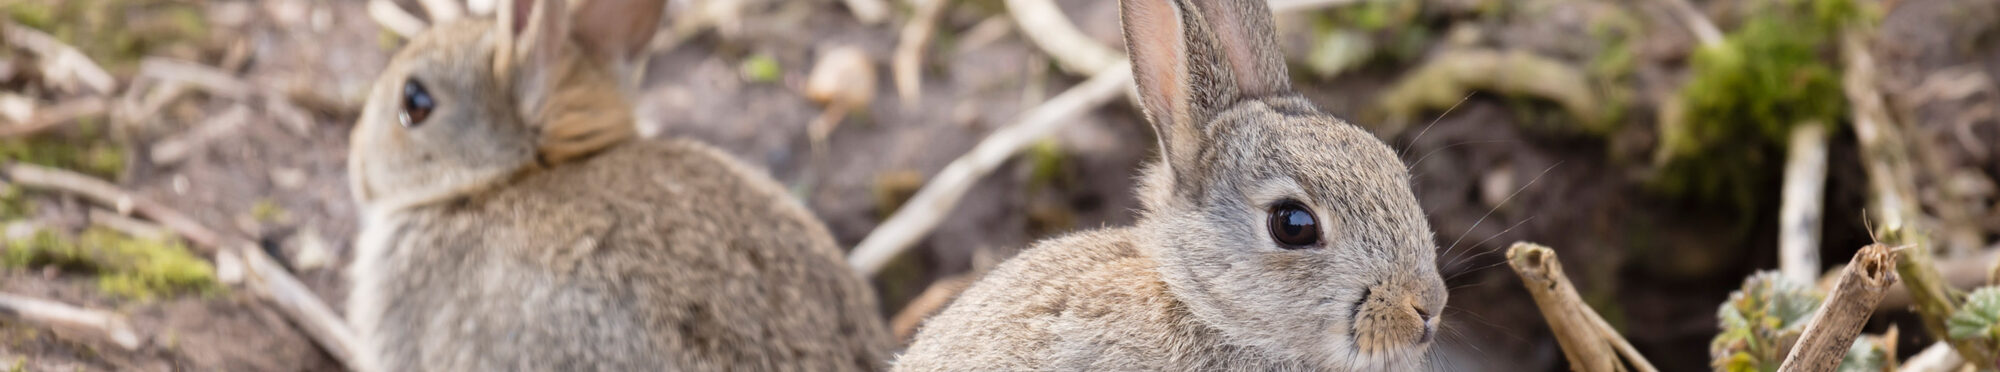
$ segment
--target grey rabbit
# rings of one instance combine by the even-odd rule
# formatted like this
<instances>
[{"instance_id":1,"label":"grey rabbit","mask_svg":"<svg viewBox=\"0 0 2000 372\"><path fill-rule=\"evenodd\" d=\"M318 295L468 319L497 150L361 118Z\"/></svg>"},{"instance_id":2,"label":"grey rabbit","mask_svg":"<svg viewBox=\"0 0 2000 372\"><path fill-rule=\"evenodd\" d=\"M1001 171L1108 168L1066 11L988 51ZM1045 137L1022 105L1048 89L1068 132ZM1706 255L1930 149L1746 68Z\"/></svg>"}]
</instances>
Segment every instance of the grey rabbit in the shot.
<instances>
[{"instance_id":1,"label":"grey rabbit","mask_svg":"<svg viewBox=\"0 0 2000 372\"><path fill-rule=\"evenodd\" d=\"M1141 106L1158 134L1161 158L1146 167L1141 183L1142 214L1134 226L1087 231L1041 242L999 266L921 328L912 347L894 363L897 371L1046 370L1416 370L1424 366L1447 293L1435 266L1433 234L1410 188L1409 172L1390 148L1364 130L1325 113L1291 88L1265 0L1123 0L1121 18Z\"/></svg>"},{"instance_id":2,"label":"grey rabbit","mask_svg":"<svg viewBox=\"0 0 2000 372\"><path fill-rule=\"evenodd\" d=\"M368 371L655 370L857 371L885 369L892 345L869 285L844 264L842 253L825 227L774 179L714 148L684 139L636 139L630 94L665 0L592 0L571 7L558 0L502 2L497 20L462 20L436 25L397 53L376 82L354 130L348 164L352 190L365 215L352 266L347 315L362 344L358 369Z\"/></svg>"}]
</instances>

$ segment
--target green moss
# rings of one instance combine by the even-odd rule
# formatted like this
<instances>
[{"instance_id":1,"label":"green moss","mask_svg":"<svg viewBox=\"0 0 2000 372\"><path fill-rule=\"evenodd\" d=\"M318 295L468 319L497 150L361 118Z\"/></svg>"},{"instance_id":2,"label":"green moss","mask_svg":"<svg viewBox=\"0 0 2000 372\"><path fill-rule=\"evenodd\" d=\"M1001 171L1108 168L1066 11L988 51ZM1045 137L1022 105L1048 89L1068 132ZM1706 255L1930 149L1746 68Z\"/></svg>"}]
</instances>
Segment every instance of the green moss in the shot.
<instances>
[{"instance_id":1,"label":"green moss","mask_svg":"<svg viewBox=\"0 0 2000 372\"><path fill-rule=\"evenodd\" d=\"M5 9L8 17L24 25L46 32L75 47L108 69L122 70L135 66L139 59L166 50L195 45L206 40L210 32L199 3L172 0L0 0L0 9Z\"/></svg>"},{"instance_id":2,"label":"green moss","mask_svg":"<svg viewBox=\"0 0 2000 372\"><path fill-rule=\"evenodd\" d=\"M181 293L210 293L220 288L214 277L214 269L208 262L195 256L177 241L136 238L107 229L91 228L72 238L50 230L37 231L33 236L8 242L4 255L0 255L0 263L9 268L56 266L67 270L91 272L96 276L99 289L112 295L141 300L151 300L164 294Z\"/></svg>"},{"instance_id":3,"label":"green moss","mask_svg":"<svg viewBox=\"0 0 2000 372\"><path fill-rule=\"evenodd\" d=\"M268 223L287 221L290 217L289 212L275 202L269 199L263 199L254 204L251 211L251 217L257 221Z\"/></svg>"},{"instance_id":4,"label":"green moss","mask_svg":"<svg viewBox=\"0 0 2000 372\"><path fill-rule=\"evenodd\" d=\"M748 81L762 83L774 82L782 77L782 67L776 59L766 54L755 54L742 61L739 69L742 76Z\"/></svg>"},{"instance_id":5,"label":"green moss","mask_svg":"<svg viewBox=\"0 0 2000 372\"><path fill-rule=\"evenodd\" d=\"M102 132L103 122L95 120L86 120L71 127L69 131L61 133L50 133L33 137L0 139L0 162L21 162L73 170L102 178L116 178L126 167L126 149Z\"/></svg>"},{"instance_id":6,"label":"green moss","mask_svg":"<svg viewBox=\"0 0 2000 372\"><path fill-rule=\"evenodd\" d=\"M1718 45L1696 49L1691 58L1691 78L1677 95L1679 112L1670 112L1660 125L1660 148L1657 160L1663 163L1662 173L1651 185L1668 195L1724 204L1737 210L1749 221L1764 203L1763 196L1775 182L1782 151L1793 126L1815 123L1837 127L1845 120L1848 111L1831 47L1840 30L1863 15L1853 0L1779 0L1766 2Z\"/></svg>"},{"instance_id":7,"label":"green moss","mask_svg":"<svg viewBox=\"0 0 2000 372\"><path fill-rule=\"evenodd\" d=\"M1721 331L1711 342L1711 363L1714 368L1733 372L1756 371L1775 371L1786 354L1786 340L1796 339L1823 300L1823 296L1810 286L1785 280L1775 272L1768 271L1755 274L1746 279L1741 289L1732 293L1718 311Z\"/></svg>"},{"instance_id":8,"label":"green moss","mask_svg":"<svg viewBox=\"0 0 2000 372\"><path fill-rule=\"evenodd\" d=\"M1028 182L1029 192L1035 192L1046 187L1054 187L1059 188L1069 185L1072 181L1070 175L1066 170L1070 160L1057 141L1050 139L1045 139L1031 145L1027 150L1025 156L1031 166Z\"/></svg>"}]
</instances>

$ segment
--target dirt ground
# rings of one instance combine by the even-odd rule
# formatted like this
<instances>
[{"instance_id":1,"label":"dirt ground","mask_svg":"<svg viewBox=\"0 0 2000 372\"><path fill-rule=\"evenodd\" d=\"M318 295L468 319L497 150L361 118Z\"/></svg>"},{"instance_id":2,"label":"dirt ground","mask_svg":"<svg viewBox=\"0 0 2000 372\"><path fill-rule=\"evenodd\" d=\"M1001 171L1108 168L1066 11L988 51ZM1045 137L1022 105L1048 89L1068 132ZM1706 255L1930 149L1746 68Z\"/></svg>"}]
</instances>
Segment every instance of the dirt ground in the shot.
<instances>
[{"instance_id":1,"label":"dirt ground","mask_svg":"<svg viewBox=\"0 0 2000 372\"><path fill-rule=\"evenodd\" d=\"M1330 78L1295 72L1295 85L1329 111L1369 128L1412 162L1417 197L1430 216L1451 295L1445 318L1444 350L1455 357L1485 361L1471 367L1503 371L1565 370L1560 350L1530 300L1496 253L1517 240L1554 246L1586 297L1663 370L1705 370L1717 305L1753 270L1775 268L1776 213L1741 215L1658 194L1646 187L1657 107L1685 78L1692 39L1657 6L1620 6L1647 26L1635 45L1634 99L1623 128L1601 137L1552 128L1547 103L1480 92L1449 112L1431 111L1411 126L1380 125L1375 99L1412 66L1374 64ZM833 46L858 46L885 68L898 30L860 24L836 1L758 1L750 1L742 24L695 34L653 56L639 101L642 134L701 139L766 168L803 198L845 246L858 242L886 216L885 181L898 173L930 176L1031 105L1077 83L1013 31L986 41L961 37L1003 11L998 1L964 1L948 10L940 28L950 35L930 53L921 98L900 102L885 71L867 114L852 116L816 151L805 128L821 110L800 93L812 62ZM345 298L344 268L357 223L344 169L352 112L315 110L308 127L292 128L260 108L249 124L174 163L158 163L136 150L118 183L214 226L256 237L336 310ZM1046 165L1015 159L978 184L937 230L876 280L886 317L934 280L972 269L977 261L1005 258L1035 240L1079 229L1130 224L1134 217L1133 177L1154 146L1153 134L1132 105L1118 101L1078 118L1054 137L1057 158ZM87 276L50 270L0 270L0 291L127 313L150 343L132 352L83 336L0 319L0 368L14 362L28 370L339 370L340 366L285 319L242 291L137 302L99 294ZM2000 88L2000 6L1932 0L1905 0L1884 17L1878 49L1892 106L1914 124L1915 140L1934 150L1941 166L1991 182L2000 172ZM263 90L311 90L352 103L380 71L395 44L367 15L365 2L292 0L198 2L217 31L245 39L251 57L237 75ZM1843 258L1869 241L1861 214L1868 192L1852 134L1838 131L1833 142L1823 254ZM1584 7L1542 0L1513 16L1471 20L1484 45L1566 56ZM189 104L188 118L162 117L130 132L131 148L144 150L244 101L202 96ZM1115 1L1061 0L1061 7L1085 32L1105 45L1120 45ZM1872 321L1870 333L1900 323L1907 345L1928 345L1906 314L1892 313ZM774 82L748 80L740 68L745 59L769 57L782 67ZM45 213L83 224L84 202L51 196ZM325 265L300 265L299 256L324 254L336 258ZM1287 35L1311 28L1280 18ZM252 218L271 205L283 211L277 218ZM1935 93L1947 81L1971 87ZM1768 184L1769 203L1775 211L1777 187ZM1985 231L2000 231L2000 220L1987 219ZM689 1L675 1L673 10L685 11Z\"/></svg>"}]
</instances>

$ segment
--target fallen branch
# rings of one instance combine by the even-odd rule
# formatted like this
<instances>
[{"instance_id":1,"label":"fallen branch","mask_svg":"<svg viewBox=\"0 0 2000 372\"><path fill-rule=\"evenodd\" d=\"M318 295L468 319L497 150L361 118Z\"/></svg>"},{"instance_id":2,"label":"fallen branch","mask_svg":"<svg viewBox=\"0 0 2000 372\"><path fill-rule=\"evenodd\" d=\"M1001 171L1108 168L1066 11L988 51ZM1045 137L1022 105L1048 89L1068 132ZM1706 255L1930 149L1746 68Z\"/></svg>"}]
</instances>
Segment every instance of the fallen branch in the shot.
<instances>
[{"instance_id":1,"label":"fallen branch","mask_svg":"<svg viewBox=\"0 0 2000 372\"><path fill-rule=\"evenodd\" d=\"M209 143L238 133L250 121L251 111L247 106L238 104L223 112L212 117L187 133L157 141L150 149L149 154L152 161L158 164L171 164L180 162L190 155L206 147Z\"/></svg>"},{"instance_id":2,"label":"fallen branch","mask_svg":"<svg viewBox=\"0 0 2000 372\"><path fill-rule=\"evenodd\" d=\"M226 260L217 259L218 272L242 270L252 291L275 305L330 354L350 368L356 366L353 352L357 344L351 332L335 313L258 246L247 239L223 235L168 207L125 192L113 184L87 176L59 169L16 163L4 167L7 181L23 187L73 193L100 204L112 206L121 214L137 213L159 223L213 255L219 256L230 251L242 261L241 267L221 267Z\"/></svg>"},{"instance_id":3,"label":"fallen branch","mask_svg":"<svg viewBox=\"0 0 2000 372\"><path fill-rule=\"evenodd\" d=\"M1120 51L1096 42L1077 29L1074 25L1051 0L1006 0L1006 7L1026 38L1054 59L1067 71L1073 74L1088 76L1097 76L1105 70L1124 61L1126 57Z\"/></svg>"},{"instance_id":4,"label":"fallen branch","mask_svg":"<svg viewBox=\"0 0 2000 372\"><path fill-rule=\"evenodd\" d=\"M923 57L932 39L943 11L952 0L917 0L913 18L907 22L901 31L900 40L892 56L892 75L900 97L905 106L914 104L921 93Z\"/></svg>"},{"instance_id":5,"label":"fallen branch","mask_svg":"<svg viewBox=\"0 0 2000 372\"><path fill-rule=\"evenodd\" d=\"M1907 247L1899 251L1898 274L1909 292L1926 331L1935 337L1943 338L1962 356L1975 365L1993 366L1999 349L1992 340L1975 340L1951 338L1944 321L1956 312L1962 301L1962 295L1949 288L1936 269L1931 251L1933 241L1922 223L1923 217L1918 207L1911 149L1889 112L1882 96L1876 87L1876 66L1862 35L1850 30L1841 36L1840 48L1844 63L1843 89L1853 110L1853 123L1871 188L1871 210L1883 225L1882 243Z\"/></svg>"},{"instance_id":6,"label":"fallen branch","mask_svg":"<svg viewBox=\"0 0 2000 372\"><path fill-rule=\"evenodd\" d=\"M0 293L0 315L15 318L28 322L44 324L57 328L89 331L106 338L125 350L134 350L141 346L141 339L125 320L123 316L104 311L80 308L56 302L16 295Z\"/></svg>"},{"instance_id":7,"label":"fallen branch","mask_svg":"<svg viewBox=\"0 0 2000 372\"><path fill-rule=\"evenodd\" d=\"M464 13L463 7L455 0L418 0L419 5L423 7L432 23L440 24L445 23L461 18Z\"/></svg>"},{"instance_id":8,"label":"fallen branch","mask_svg":"<svg viewBox=\"0 0 2000 372\"><path fill-rule=\"evenodd\" d=\"M1023 113L1018 121L991 133L969 152L949 164L887 220L856 246L849 257L849 264L865 276L871 276L895 256L930 232L976 182L1028 144L1053 132L1079 114L1097 107L1127 92L1132 79L1129 65L1119 63L1044 103Z\"/></svg>"},{"instance_id":9,"label":"fallen branch","mask_svg":"<svg viewBox=\"0 0 2000 372\"><path fill-rule=\"evenodd\" d=\"M424 21L409 13L390 0L370 0L367 9L369 16L384 28L401 36L405 39L413 39L429 27Z\"/></svg>"},{"instance_id":10,"label":"fallen branch","mask_svg":"<svg viewBox=\"0 0 2000 372\"><path fill-rule=\"evenodd\" d=\"M177 82L198 88L212 96L238 100L248 99L259 92L254 86L230 73L210 66L185 61L154 57L147 57L140 62L139 76L164 82Z\"/></svg>"},{"instance_id":11,"label":"fallen branch","mask_svg":"<svg viewBox=\"0 0 2000 372\"><path fill-rule=\"evenodd\" d=\"M889 15L889 5L882 0L844 0L844 3L860 22L865 25L875 25L886 21Z\"/></svg>"},{"instance_id":12,"label":"fallen branch","mask_svg":"<svg viewBox=\"0 0 2000 372\"><path fill-rule=\"evenodd\" d=\"M1806 325L1804 331L1779 369L1780 372L1803 371L1820 372L1831 371L1838 367L1887 289L1897 281L1893 272L1897 258L1890 247L1879 243L1861 248L1841 273L1838 280L1812 319Z\"/></svg>"},{"instance_id":13,"label":"fallen branch","mask_svg":"<svg viewBox=\"0 0 2000 372\"><path fill-rule=\"evenodd\" d=\"M1702 13L1685 0L1663 0L1677 19L1689 30L1704 47L1713 47L1721 44L1723 39L1722 33L1717 26Z\"/></svg>"},{"instance_id":14,"label":"fallen branch","mask_svg":"<svg viewBox=\"0 0 2000 372\"><path fill-rule=\"evenodd\" d=\"M153 240L166 239L175 236L171 231L159 225L133 218L126 215L103 209L92 207L87 215L90 222L95 225L118 231L137 238Z\"/></svg>"},{"instance_id":15,"label":"fallen branch","mask_svg":"<svg viewBox=\"0 0 2000 372\"><path fill-rule=\"evenodd\" d=\"M103 114L110 108L106 99L96 96L87 96L73 99L44 108L34 110L28 120L4 127L0 127L0 138L21 137L35 135L62 125L75 122L81 118L95 116Z\"/></svg>"},{"instance_id":16,"label":"fallen branch","mask_svg":"<svg viewBox=\"0 0 2000 372\"><path fill-rule=\"evenodd\" d=\"M1822 124L1816 122L1795 125L1791 133L1782 189L1779 244L1780 272L1783 279L1803 283L1814 283L1822 272L1819 254L1823 207L1822 202L1827 173L1828 145L1828 132Z\"/></svg>"},{"instance_id":17,"label":"fallen branch","mask_svg":"<svg viewBox=\"0 0 2000 372\"><path fill-rule=\"evenodd\" d=\"M1507 260L1532 296L1562 347L1572 369L1583 372L1624 371L1626 361L1635 369L1644 372L1658 371L1583 301L1565 274L1555 253L1545 246L1522 242L1512 245L1507 252ZM1620 354L1625 357L1621 363Z\"/></svg>"},{"instance_id":18,"label":"fallen branch","mask_svg":"<svg viewBox=\"0 0 2000 372\"><path fill-rule=\"evenodd\" d=\"M111 94L117 90L116 80L97 63L77 49L44 32L9 21L0 22L0 39L4 39L6 45L13 45L30 51L41 57L41 73L53 81L55 86L74 91L76 83L80 83L100 94Z\"/></svg>"}]
</instances>

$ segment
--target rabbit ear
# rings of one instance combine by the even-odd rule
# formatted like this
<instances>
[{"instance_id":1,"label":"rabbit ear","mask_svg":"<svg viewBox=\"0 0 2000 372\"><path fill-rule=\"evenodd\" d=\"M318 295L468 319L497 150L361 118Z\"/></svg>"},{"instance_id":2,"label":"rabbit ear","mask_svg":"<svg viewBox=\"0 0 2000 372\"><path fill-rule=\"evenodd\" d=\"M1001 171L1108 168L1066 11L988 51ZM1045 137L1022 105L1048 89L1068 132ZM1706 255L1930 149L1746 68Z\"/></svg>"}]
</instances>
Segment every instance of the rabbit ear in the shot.
<instances>
[{"instance_id":1,"label":"rabbit ear","mask_svg":"<svg viewBox=\"0 0 2000 372\"><path fill-rule=\"evenodd\" d=\"M611 63L622 70L628 65L642 61L652 37L656 34L665 5L665 0L585 0L575 9L573 33L578 42L597 59Z\"/></svg>"},{"instance_id":2,"label":"rabbit ear","mask_svg":"<svg viewBox=\"0 0 2000 372\"><path fill-rule=\"evenodd\" d=\"M516 99L514 103L525 119L537 117L558 74L559 62L569 31L567 8L561 0L503 0L494 24L496 32L493 67L497 80L506 84Z\"/></svg>"},{"instance_id":3,"label":"rabbit ear","mask_svg":"<svg viewBox=\"0 0 2000 372\"><path fill-rule=\"evenodd\" d=\"M1197 0L1197 7L1225 57L1237 85L1239 94L1246 96L1258 96L1290 91L1289 76L1275 33L1272 14L1266 0Z\"/></svg>"},{"instance_id":4,"label":"rabbit ear","mask_svg":"<svg viewBox=\"0 0 2000 372\"><path fill-rule=\"evenodd\" d=\"M1162 157L1180 184L1198 177L1191 173L1206 121L1224 105L1234 100L1237 94L1232 73L1201 18L1201 14L1185 0L1123 0L1121 10L1124 33L1140 101L1160 140Z\"/></svg>"}]
</instances>

